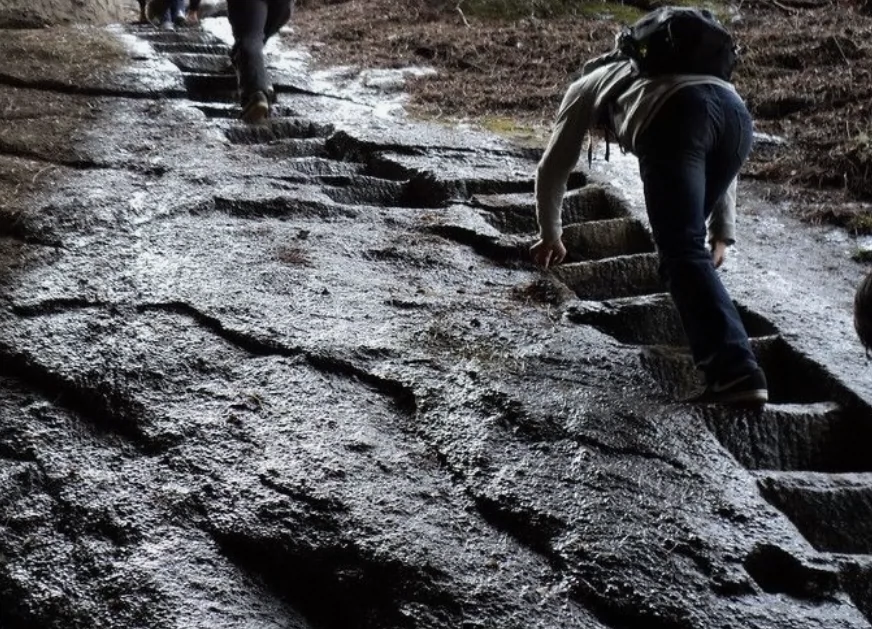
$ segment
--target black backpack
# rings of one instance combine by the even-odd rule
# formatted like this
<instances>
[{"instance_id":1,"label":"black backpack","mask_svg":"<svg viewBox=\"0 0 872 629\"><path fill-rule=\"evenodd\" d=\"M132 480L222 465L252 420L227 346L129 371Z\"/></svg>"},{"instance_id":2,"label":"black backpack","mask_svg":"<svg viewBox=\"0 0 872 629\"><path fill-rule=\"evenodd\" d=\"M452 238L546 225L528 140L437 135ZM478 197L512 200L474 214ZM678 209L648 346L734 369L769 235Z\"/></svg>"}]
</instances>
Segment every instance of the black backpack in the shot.
<instances>
[{"instance_id":1,"label":"black backpack","mask_svg":"<svg viewBox=\"0 0 872 629\"><path fill-rule=\"evenodd\" d=\"M729 81L737 60L737 48L731 35L711 12L705 9L666 6L649 13L630 26L624 27L616 38L616 50L634 63L640 75L651 76L666 74L697 74L710 75Z\"/></svg>"},{"instance_id":2,"label":"black backpack","mask_svg":"<svg viewBox=\"0 0 872 629\"><path fill-rule=\"evenodd\" d=\"M738 49L731 35L710 11L696 8L665 6L648 13L633 24L622 28L615 37L615 46L613 50L588 61L582 66L581 76L610 63L629 60L635 67L627 82L638 76L652 76L668 74L695 74L710 75L729 81L737 61ZM616 135L610 124L611 119L607 108L597 125L606 130L606 161L609 156L608 134ZM588 153L588 162L592 160L592 143Z\"/></svg>"},{"instance_id":3,"label":"black backpack","mask_svg":"<svg viewBox=\"0 0 872 629\"><path fill-rule=\"evenodd\" d=\"M737 60L737 47L731 35L710 11L703 9L667 6L648 13L632 25L624 27L616 36L614 50L585 62L581 74L585 75L599 67L616 61L629 60L633 62L637 76L652 76L666 74L701 74L714 76L729 81Z\"/></svg>"}]
</instances>

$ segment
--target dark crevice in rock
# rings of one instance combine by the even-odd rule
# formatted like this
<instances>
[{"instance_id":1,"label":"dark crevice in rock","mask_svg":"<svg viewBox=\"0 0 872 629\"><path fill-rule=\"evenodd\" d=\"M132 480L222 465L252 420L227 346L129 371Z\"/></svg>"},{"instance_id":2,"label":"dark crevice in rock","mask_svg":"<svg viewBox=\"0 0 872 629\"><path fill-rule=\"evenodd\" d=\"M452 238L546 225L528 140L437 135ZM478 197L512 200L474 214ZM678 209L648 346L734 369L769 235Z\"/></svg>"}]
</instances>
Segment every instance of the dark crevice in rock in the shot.
<instances>
[{"instance_id":1,"label":"dark crevice in rock","mask_svg":"<svg viewBox=\"0 0 872 629\"><path fill-rule=\"evenodd\" d=\"M126 388L123 374L114 371L108 379L105 374L81 374L74 378L57 372L37 362L31 357L21 353L3 343L0 347L0 375L20 383L56 405L67 409L105 432L119 435L132 443L145 454L156 454L164 450L169 444L154 440L143 433L142 424L146 421L147 413L143 405L134 401L124 393Z\"/></svg>"},{"instance_id":2,"label":"dark crevice in rock","mask_svg":"<svg viewBox=\"0 0 872 629\"><path fill-rule=\"evenodd\" d=\"M212 533L230 559L250 572L261 576L268 587L319 629L371 629L377 627L400 629L426 626L461 627L462 612L454 597L445 591L441 584L445 577L432 568L421 568L404 564L392 558L377 558L352 540L328 539L329 529L337 526L335 522L321 522L314 531L302 526L294 526L297 535L274 540L247 537L239 534ZM322 518L334 519L330 514L321 514Z\"/></svg>"},{"instance_id":3,"label":"dark crevice in rock","mask_svg":"<svg viewBox=\"0 0 872 629\"><path fill-rule=\"evenodd\" d=\"M56 314L74 310L94 308L112 308L113 304L107 302L97 301L90 301L83 298L74 297L70 298L56 298L45 300L31 304L12 304L12 311L15 315L28 318L44 316Z\"/></svg>"},{"instance_id":4,"label":"dark crevice in rock","mask_svg":"<svg viewBox=\"0 0 872 629\"><path fill-rule=\"evenodd\" d=\"M0 211L0 237L8 238L24 245L30 245L60 249L64 247L63 241L55 239L46 239L34 234L34 231L26 222L22 220L13 212L6 213Z\"/></svg>"},{"instance_id":5,"label":"dark crevice in rock","mask_svg":"<svg viewBox=\"0 0 872 629\"><path fill-rule=\"evenodd\" d=\"M354 99L344 96L311 90L294 85L287 84L280 82L274 83L274 90L278 93L290 94L304 96L309 96L347 102L354 103Z\"/></svg>"},{"instance_id":6,"label":"dark crevice in rock","mask_svg":"<svg viewBox=\"0 0 872 629\"><path fill-rule=\"evenodd\" d=\"M101 164L88 159L76 159L50 158L38 152L28 150L8 144L0 140L0 155L4 156L24 159L77 170L113 169L120 170L121 168L113 168L111 165Z\"/></svg>"},{"instance_id":7,"label":"dark crevice in rock","mask_svg":"<svg viewBox=\"0 0 872 629\"><path fill-rule=\"evenodd\" d=\"M158 311L173 313L191 318L206 329L235 346L253 355L266 356L304 357L311 366L323 372L354 378L393 398L399 409L409 414L414 414L417 407L414 391L401 382L376 375L341 358L308 352L298 348L287 347L273 340L258 338L252 335L227 328L220 320L204 313L187 303L176 301L160 303L141 304L136 307L139 312Z\"/></svg>"},{"instance_id":8,"label":"dark crevice in rock","mask_svg":"<svg viewBox=\"0 0 872 629\"><path fill-rule=\"evenodd\" d=\"M569 430L559 422L559 419L552 416L536 416L528 412L520 401L512 399L500 392L490 392L481 398L483 410L500 424L532 442L554 441L567 441L596 450L607 455L630 456L658 462L676 470L683 471L687 469L684 464L654 452L631 446L622 446L609 444L588 434L583 434ZM614 419L618 422L621 418L621 413L616 411Z\"/></svg>"},{"instance_id":9,"label":"dark crevice in rock","mask_svg":"<svg viewBox=\"0 0 872 629\"><path fill-rule=\"evenodd\" d=\"M337 357L311 353L307 353L306 358L309 364L321 371L355 378L392 398L400 410L408 415L415 415L418 406L417 399L413 389L400 381L384 377L367 371L343 359Z\"/></svg>"},{"instance_id":10,"label":"dark crevice in rock","mask_svg":"<svg viewBox=\"0 0 872 629\"><path fill-rule=\"evenodd\" d=\"M112 163L98 162L88 159L65 159L51 158L40 153L30 151L7 144L0 140L0 156L16 158L39 162L54 166L64 167L80 171L100 170L137 172L145 175L158 177L164 174L170 169L166 166L141 163Z\"/></svg>"},{"instance_id":11,"label":"dark crevice in rock","mask_svg":"<svg viewBox=\"0 0 872 629\"><path fill-rule=\"evenodd\" d=\"M186 97L185 91L180 89L173 89L151 90L145 92L133 90L92 86L83 86L64 83L60 81L49 79L25 79L0 72L0 85L12 87L54 92L62 94L103 97L113 97L146 100L152 100L160 98L182 98Z\"/></svg>"},{"instance_id":12,"label":"dark crevice in rock","mask_svg":"<svg viewBox=\"0 0 872 629\"><path fill-rule=\"evenodd\" d=\"M796 598L817 601L831 599L840 591L839 574L835 571L805 565L786 551L776 546L767 544L756 547L745 560L744 567L753 580L768 594L784 594Z\"/></svg>"},{"instance_id":13,"label":"dark crevice in rock","mask_svg":"<svg viewBox=\"0 0 872 629\"><path fill-rule=\"evenodd\" d=\"M851 600L872 624L872 565L865 563L861 565L850 564L842 567L841 580L844 588Z\"/></svg>"},{"instance_id":14,"label":"dark crevice in rock","mask_svg":"<svg viewBox=\"0 0 872 629\"><path fill-rule=\"evenodd\" d=\"M23 450L14 447L6 441L3 429L0 427L0 459L23 463L32 463L37 461L35 454L27 446ZM1 601L3 596L0 596Z\"/></svg>"},{"instance_id":15,"label":"dark crevice in rock","mask_svg":"<svg viewBox=\"0 0 872 629\"><path fill-rule=\"evenodd\" d=\"M835 376L824 367L790 345L779 335L752 339L752 348L767 377L771 401L797 403L812 403L833 400L850 410L856 410L872 415L872 409L856 394L836 380Z\"/></svg>"},{"instance_id":16,"label":"dark crevice in rock","mask_svg":"<svg viewBox=\"0 0 872 629\"><path fill-rule=\"evenodd\" d=\"M176 53L169 55L169 60L183 72L224 74L228 74L234 75L234 71L229 54Z\"/></svg>"},{"instance_id":17,"label":"dark crevice in rock","mask_svg":"<svg viewBox=\"0 0 872 629\"><path fill-rule=\"evenodd\" d=\"M443 207L453 200L459 200L464 198L464 194L457 182L441 180L431 173L423 172L412 172L406 184L405 202L408 206L427 208Z\"/></svg>"},{"instance_id":18,"label":"dark crevice in rock","mask_svg":"<svg viewBox=\"0 0 872 629\"><path fill-rule=\"evenodd\" d=\"M555 517L517 504L508 504L506 498L497 499L481 495L473 495L477 509L485 521L496 529L508 534L522 545L547 559L552 566L562 565L562 559L553 547L553 540L565 531L566 523Z\"/></svg>"},{"instance_id":19,"label":"dark crevice in rock","mask_svg":"<svg viewBox=\"0 0 872 629\"><path fill-rule=\"evenodd\" d=\"M529 262L528 247L530 243L509 243L494 237L485 235L457 225L432 225L425 228L428 233L432 233L457 243L471 247L476 253L506 266L517 267L525 263Z\"/></svg>"},{"instance_id":20,"label":"dark crevice in rock","mask_svg":"<svg viewBox=\"0 0 872 629\"><path fill-rule=\"evenodd\" d=\"M359 209L337 204L327 203L315 200L308 200L286 196L258 199L240 199L217 196L210 202L193 211L193 213L212 210L222 212L232 216L249 219L270 218L280 219L293 218L316 218L320 219L355 218L359 215Z\"/></svg>"},{"instance_id":21,"label":"dark crevice in rock","mask_svg":"<svg viewBox=\"0 0 872 629\"><path fill-rule=\"evenodd\" d=\"M570 181L569 189L563 200L562 211L563 224L567 226L596 221L623 219L632 220L631 212L624 201L613 193L600 185L586 183L582 177L574 176ZM533 234L538 231L534 194L519 194L473 195L467 202L470 206L482 211L485 219L493 226L503 232Z\"/></svg>"},{"instance_id":22,"label":"dark crevice in rock","mask_svg":"<svg viewBox=\"0 0 872 629\"><path fill-rule=\"evenodd\" d=\"M683 471L687 471L687 466L679 461L674 460L653 452L633 447L624 447L608 444L589 435L583 435L573 434L569 437L578 444L596 449L607 455L612 455L636 457L652 461L656 461L676 470Z\"/></svg>"},{"instance_id":23,"label":"dark crevice in rock","mask_svg":"<svg viewBox=\"0 0 872 629\"><path fill-rule=\"evenodd\" d=\"M572 592L573 597L581 604L591 610L597 620L614 629L687 629L698 625L687 618L691 613L686 607L666 609L653 608L647 601L639 600L639 596L632 593L623 594L622 590L630 585L608 583L599 588L582 578L577 577Z\"/></svg>"},{"instance_id":24,"label":"dark crevice in rock","mask_svg":"<svg viewBox=\"0 0 872 629\"><path fill-rule=\"evenodd\" d=\"M269 339L261 339L249 334L227 328L218 318L211 316L184 302L178 301L139 304L136 308L138 312L160 311L184 316L192 319L206 329L235 346L251 354L261 356L282 356L295 357L302 354L302 350L295 348L289 348Z\"/></svg>"},{"instance_id":25,"label":"dark crevice in rock","mask_svg":"<svg viewBox=\"0 0 872 629\"><path fill-rule=\"evenodd\" d=\"M283 484L277 482L267 473L261 473L259 477L262 484L266 487L291 499L296 503L303 504L317 512L322 512L336 514L342 513L348 509L338 500L327 497L324 498L315 496L303 490L296 490Z\"/></svg>"}]
</instances>

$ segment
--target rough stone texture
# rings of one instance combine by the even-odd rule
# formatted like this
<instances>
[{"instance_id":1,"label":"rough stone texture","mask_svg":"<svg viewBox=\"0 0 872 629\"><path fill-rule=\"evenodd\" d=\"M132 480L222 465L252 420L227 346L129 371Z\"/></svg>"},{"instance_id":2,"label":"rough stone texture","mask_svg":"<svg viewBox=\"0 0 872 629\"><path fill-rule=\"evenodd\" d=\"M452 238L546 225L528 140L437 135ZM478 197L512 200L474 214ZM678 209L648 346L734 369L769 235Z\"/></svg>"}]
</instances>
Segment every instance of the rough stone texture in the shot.
<instances>
[{"instance_id":1,"label":"rough stone texture","mask_svg":"<svg viewBox=\"0 0 872 629\"><path fill-rule=\"evenodd\" d=\"M227 47L206 33L161 35L132 29L150 49L135 48L122 74L87 77L87 90L63 89L24 75L0 88L14 103L52 100L94 115L66 122L77 129L62 151L34 150L10 129L1 149L18 178L0 183L16 191L0 210L0 624L4 629L92 627L506 628L665 629L851 629L871 626L869 549L841 544L870 519L868 461L851 462L855 476L839 484L798 439L833 439L818 451L839 449L846 425L871 422L867 397L830 375L836 368L793 341L791 321L743 307L762 361L773 382L776 404L755 413L726 408L721 416L675 403L672 394L693 384L691 367L663 292L651 279L651 253L641 253L636 229L613 229L635 211L615 186L576 173L565 210L573 232L609 233L610 247L560 273L543 274L527 262L523 208L532 209L532 175L538 154L481 133L410 122L290 71L280 82L278 118L257 131L238 124L220 58ZM180 44L214 57L180 71L158 63L179 53ZM837 554L815 546L814 531L840 542ZM763 454L747 443L759 434L773 445ZM819 525L834 512L854 521Z\"/></svg>"}]
</instances>

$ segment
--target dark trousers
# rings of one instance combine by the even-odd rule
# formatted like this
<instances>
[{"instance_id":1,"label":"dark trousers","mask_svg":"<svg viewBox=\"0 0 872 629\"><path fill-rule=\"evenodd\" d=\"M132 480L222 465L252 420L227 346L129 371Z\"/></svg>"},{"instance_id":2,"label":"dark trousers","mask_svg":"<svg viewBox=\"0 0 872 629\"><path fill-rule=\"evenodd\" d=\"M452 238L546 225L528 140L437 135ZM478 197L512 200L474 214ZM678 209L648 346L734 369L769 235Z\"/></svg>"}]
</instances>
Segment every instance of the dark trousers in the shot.
<instances>
[{"instance_id":1,"label":"dark trousers","mask_svg":"<svg viewBox=\"0 0 872 629\"><path fill-rule=\"evenodd\" d=\"M746 106L734 92L717 85L685 86L668 99L637 140L636 147L648 215L658 252L661 273L678 311L696 365L703 370L708 383L758 367L747 336L735 306L718 276L706 240L706 221L716 201L722 196L750 153L752 141L752 121Z\"/></svg>"},{"instance_id":2,"label":"dark trousers","mask_svg":"<svg viewBox=\"0 0 872 629\"><path fill-rule=\"evenodd\" d=\"M176 16L180 14L184 15L186 6L186 0L170 0L167 8L162 17L162 22L172 22Z\"/></svg>"},{"instance_id":3,"label":"dark trousers","mask_svg":"<svg viewBox=\"0 0 872 629\"><path fill-rule=\"evenodd\" d=\"M228 17L235 41L231 54L239 76L239 88L244 103L254 92L260 91L267 93L269 86L269 81L265 67L263 50L265 42L280 30L292 17L293 0L227 0Z\"/></svg>"}]
</instances>

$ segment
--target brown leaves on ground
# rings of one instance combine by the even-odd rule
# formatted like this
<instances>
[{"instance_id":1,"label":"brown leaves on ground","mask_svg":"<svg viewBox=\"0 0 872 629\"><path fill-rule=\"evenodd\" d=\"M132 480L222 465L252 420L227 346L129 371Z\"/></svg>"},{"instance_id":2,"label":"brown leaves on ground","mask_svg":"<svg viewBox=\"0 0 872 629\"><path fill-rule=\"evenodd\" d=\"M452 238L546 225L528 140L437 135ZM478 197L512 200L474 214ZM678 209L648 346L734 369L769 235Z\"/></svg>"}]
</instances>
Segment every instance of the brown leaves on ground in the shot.
<instances>
[{"instance_id":1,"label":"brown leaves on ground","mask_svg":"<svg viewBox=\"0 0 872 629\"><path fill-rule=\"evenodd\" d=\"M302 0L295 22L301 41L322 43L315 52L321 63L384 67L423 65L435 67L440 73L415 80L409 87L415 108L422 114L459 118L510 117L522 124L549 126L566 86L585 59L610 49L618 22L610 17L594 17L589 5L601 6L604 15L616 5L577 2L578 9L549 20L532 16L511 20L480 19L463 13L464 2L413 0L348 0L341 2ZM830 203L855 199L872 201L872 111L872 4L867 0L751 0L727 10L736 17L729 24L743 50L734 81L753 113L758 131L781 137L787 141L755 152L746 168L746 176L786 185L803 196L812 188L827 191Z\"/></svg>"}]
</instances>

